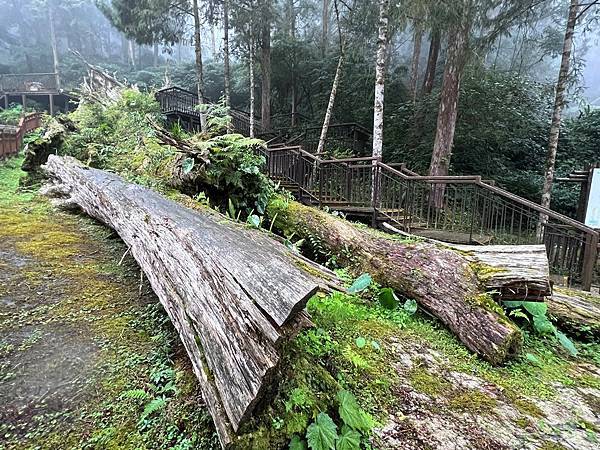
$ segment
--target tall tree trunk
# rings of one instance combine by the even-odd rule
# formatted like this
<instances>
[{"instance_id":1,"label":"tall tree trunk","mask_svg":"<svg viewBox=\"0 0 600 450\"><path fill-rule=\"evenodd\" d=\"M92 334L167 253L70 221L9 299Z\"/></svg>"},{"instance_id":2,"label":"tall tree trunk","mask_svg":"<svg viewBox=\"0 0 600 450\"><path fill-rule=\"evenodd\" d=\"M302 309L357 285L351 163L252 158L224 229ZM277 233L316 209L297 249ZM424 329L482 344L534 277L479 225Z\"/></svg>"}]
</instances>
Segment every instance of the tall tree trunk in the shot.
<instances>
[{"instance_id":1,"label":"tall tree trunk","mask_svg":"<svg viewBox=\"0 0 600 450\"><path fill-rule=\"evenodd\" d=\"M47 4L48 8L48 14L50 34L50 38L52 50L53 60L53 68L55 75L55 80L57 89L60 89L59 63L58 52L55 30L54 19L54 12L53 14L54 2L51 0L49 0Z\"/></svg>"},{"instance_id":2,"label":"tall tree trunk","mask_svg":"<svg viewBox=\"0 0 600 450\"><path fill-rule=\"evenodd\" d=\"M121 52L122 60L124 64L127 64L129 60L128 41L125 35L121 33Z\"/></svg>"},{"instance_id":3,"label":"tall tree trunk","mask_svg":"<svg viewBox=\"0 0 600 450\"><path fill-rule=\"evenodd\" d=\"M130 40L128 40L128 50L130 65L133 69L134 68L136 67L135 60L134 49L134 45L132 41Z\"/></svg>"},{"instance_id":4,"label":"tall tree trunk","mask_svg":"<svg viewBox=\"0 0 600 450\"><path fill-rule=\"evenodd\" d=\"M153 66L156 67L158 66L159 52L158 44L154 42L153 47Z\"/></svg>"},{"instance_id":5,"label":"tall tree trunk","mask_svg":"<svg viewBox=\"0 0 600 450\"><path fill-rule=\"evenodd\" d=\"M230 60L229 37L229 0L223 0L223 24L224 34L223 41L224 63L224 91L226 107L229 108L231 99L230 76Z\"/></svg>"},{"instance_id":6,"label":"tall tree trunk","mask_svg":"<svg viewBox=\"0 0 600 450\"><path fill-rule=\"evenodd\" d=\"M196 74L197 78L197 89L198 101L201 108L204 102L204 93L203 70L201 34L201 29L198 5L198 0L193 0L194 30L195 63ZM206 131L206 120L205 115L201 110L200 114L201 126L202 131Z\"/></svg>"},{"instance_id":7,"label":"tall tree trunk","mask_svg":"<svg viewBox=\"0 0 600 450\"><path fill-rule=\"evenodd\" d=\"M262 78L261 99L261 120L263 129L266 130L270 129L271 125L271 110L270 106L271 96L271 39L270 35L271 31L270 22L269 18L263 18L264 22L262 27L261 38L261 74Z\"/></svg>"},{"instance_id":8,"label":"tall tree trunk","mask_svg":"<svg viewBox=\"0 0 600 450\"><path fill-rule=\"evenodd\" d=\"M556 89L555 99L550 131L548 150L546 160L546 165L545 176L541 200L541 205L548 208L550 207L551 199L551 193L555 168L555 164L561 121L561 115L564 104L564 96L569 74L574 31L577 19L579 8L579 0L571 0L563 47L562 57Z\"/></svg>"},{"instance_id":9,"label":"tall tree trunk","mask_svg":"<svg viewBox=\"0 0 600 450\"><path fill-rule=\"evenodd\" d=\"M411 71L409 85L409 90L413 99L413 102L416 101L417 93L417 87L419 66L419 62L421 51L421 47L423 31L421 24L415 21L414 25L413 42L413 50L411 66Z\"/></svg>"},{"instance_id":10,"label":"tall tree trunk","mask_svg":"<svg viewBox=\"0 0 600 450\"><path fill-rule=\"evenodd\" d=\"M321 48L322 58L324 59L327 51L328 39L329 12L329 0L323 0L322 5L322 29L321 44Z\"/></svg>"},{"instance_id":11,"label":"tall tree trunk","mask_svg":"<svg viewBox=\"0 0 600 450\"><path fill-rule=\"evenodd\" d=\"M324 119L317 150L317 154L322 154L324 150L325 143L332 114L340 78L341 78L341 70L343 65L344 55L342 52L339 57L333 82L329 100Z\"/></svg>"},{"instance_id":12,"label":"tall tree trunk","mask_svg":"<svg viewBox=\"0 0 600 450\"><path fill-rule=\"evenodd\" d=\"M211 24L210 33L211 33L210 38L211 36L211 50L213 59L217 59L217 52L216 41L214 24Z\"/></svg>"},{"instance_id":13,"label":"tall tree trunk","mask_svg":"<svg viewBox=\"0 0 600 450\"><path fill-rule=\"evenodd\" d=\"M384 92L386 69L386 57L388 41L389 4L389 0L380 0L379 5L380 9L376 61L376 77L375 82L374 105L373 134L372 156L381 159L382 155L383 135L384 105Z\"/></svg>"},{"instance_id":14,"label":"tall tree trunk","mask_svg":"<svg viewBox=\"0 0 600 450\"><path fill-rule=\"evenodd\" d=\"M294 0L288 0L288 14L290 19L289 28L289 36L293 43L292 57L291 66L292 71L291 76L291 125L293 128L296 124L296 56L296 50L295 46L296 40L296 14L294 6Z\"/></svg>"},{"instance_id":15,"label":"tall tree trunk","mask_svg":"<svg viewBox=\"0 0 600 450\"><path fill-rule=\"evenodd\" d=\"M437 121L437 129L429 171L430 176L441 176L448 175L456 123L461 79L467 53L471 23L470 16L466 10L461 18L460 22L452 26L448 40L449 44L441 95L440 104ZM433 204L440 209L443 205L443 199L445 187L443 184L437 184L433 190L431 199Z\"/></svg>"},{"instance_id":16,"label":"tall tree trunk","mask_svg":"<svg viewBox=\"0 0 600 450\"><path fill-rule=\"evenodd\" d=\"M254 50L255 45L254 42L254 38L251 30L250 44L249 61L250 95L250 101L249 124L249 133L250 137L254 137L254 131L255 123L254 125L255 111L255 93L254 95L255 87L254 60L255 59Z\"/></svg>"},{"instance_id":17,"label":"tall tree trunk","mask_svg":"<svg viewBox=\"0 0 600 450\"><path fill-rule=\"evenodd\" d=\"M435 77L441 42L441 33L437 28L432 31L431 37L426 70L425 75L423 82L423 94L430 94L433 88Z\"/></svg>"},{"instance_id":18,"label":"tall tree trunk","mask_svg":"<svg viewBox=\"0 0 600 450\"><path fill-rule=\"evenodd\" d=\"M325 142L327 137L328 129L332 114L338 87L341 76L341 72L344 60L345 50L345 42L342 35L337 0L334 0L334 5L336 16L336 22L338 31L339 45L339 50L340 52L328 104L325 115L317 149L317 154L322 154L324 151Z\"/></svg>"}]
</instances>

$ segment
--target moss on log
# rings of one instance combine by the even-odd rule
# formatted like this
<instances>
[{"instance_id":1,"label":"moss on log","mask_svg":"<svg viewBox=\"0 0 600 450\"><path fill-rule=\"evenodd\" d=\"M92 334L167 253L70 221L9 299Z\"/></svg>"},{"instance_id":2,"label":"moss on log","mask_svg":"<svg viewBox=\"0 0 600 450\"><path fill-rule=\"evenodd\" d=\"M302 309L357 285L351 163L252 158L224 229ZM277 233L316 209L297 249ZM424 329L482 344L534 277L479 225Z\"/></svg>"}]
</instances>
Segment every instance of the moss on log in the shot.
<instances>
[{"instance_id":1,"label":"moss on log","mask_svg":"<svg viewBox=\"0 0 600 450\"><path fill-rule=\"evenodd\" d=\"M417 300L420 305L447 325L468 348L493 364L501 364L519 353L522 346L522 334L519 328L506 317L501 307L491 299L485 288L485 282L479 278L470 258L460 252L422 240L391 236L375 230L361 227L317 209L305 206L293 201L278 199L269 204L268 213L279 230L289 236L293 231L297 236L306 238L331 252L341 264L348 267L355 274L368 271L379 284L391 287L404 296Z\"/></svg>"}]
</instances>

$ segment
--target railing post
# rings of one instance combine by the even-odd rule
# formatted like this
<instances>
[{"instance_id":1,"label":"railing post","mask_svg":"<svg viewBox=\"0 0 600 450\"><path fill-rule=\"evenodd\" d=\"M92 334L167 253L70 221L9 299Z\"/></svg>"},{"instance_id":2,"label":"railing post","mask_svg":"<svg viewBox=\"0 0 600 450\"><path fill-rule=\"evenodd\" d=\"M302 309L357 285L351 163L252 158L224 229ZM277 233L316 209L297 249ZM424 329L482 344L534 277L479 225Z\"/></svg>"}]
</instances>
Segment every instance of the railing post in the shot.
<instances>
[{"instance_id":1,"label":"railing post","mask_svg":"<svg viewBox=\"0 0 600 450\"><path fill-rule=\"evenodd\" d=\"M375 160L373 163L372 193L372 206L373 210L372 217L372 224L373 228L377 228L377 223L378 213L380 198L380 171L379 160Z\"/></svg>"},{"instance_id":2,"label":"railing post","mask_svg":"<svg viewBox=\"0 0 600 450\"><path fill-rule=\"evenodd\" d=\"M478 193L476 189L473 189L474 202L473 200L472 205L474 204L474 208L472 208L471 213L471 221L470 228L469 243L473 243L473 235L475 219L476 215L478 211Z\"/></svg>"},{"instance_id":3,"label":"railing post","mask_svg":"<svg viewBox=\"0 0 600 450\"><path fill-rule=\"evenodd\" d=\"M599 240L598 233L588 234L586 238L582 272L582 288L588 292L591 288L597 257L597 249Z\"/></svg>"},{"instance_id":4,"label":"railing post","mask_svg":"<svg viewBox=\"0 0 600 450\"><path fill-rule=\"evenodd\" d=\"M318 175L319 179L319 207L321 210L323 202L322 196L323 184L323 182L322 167L320 161L317 161L315 165L319 173Z\"/></svg>"}]
</instances>

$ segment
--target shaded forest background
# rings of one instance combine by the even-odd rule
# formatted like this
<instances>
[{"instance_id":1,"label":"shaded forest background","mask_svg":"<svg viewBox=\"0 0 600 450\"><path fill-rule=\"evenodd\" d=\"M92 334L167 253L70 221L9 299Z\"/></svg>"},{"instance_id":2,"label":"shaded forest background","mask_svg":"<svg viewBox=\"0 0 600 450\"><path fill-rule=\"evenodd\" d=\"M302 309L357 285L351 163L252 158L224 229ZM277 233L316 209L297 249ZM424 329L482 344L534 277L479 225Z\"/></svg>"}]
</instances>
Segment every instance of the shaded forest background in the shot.
<instances>
[{"instance_id":1,"label":"shaded forest background","mask_svg":"<svg viewBox=\"0 0 600 450\"><path fill-rule=\"evenodd\" d=\"M231 105L247 111L249 103L249 42L256 42L257 103L268 101L272 127L289 127L293 102L302 126L322 123L339 55L339 32L346 43L345 59L332 122L355 122L372 129L378 14L377 2L361 0L341 4L338 23L333 0L244 0L230 3L231 77ZM461 84L458 114L450 174L479 174L516 193L539 203L554 92L569 1L560 0L538 1L527 14L507 23L486 45L472 45ZM148 14L145 31L129 30L113 15L115 6L131 6L127 0L107 2L88 0L0 0L4 26L0 27L0 73L51 72L53 65L48 26L50 8L55 25L62 87L66 90L76 89L86 71L81 57L144 89L157 89L169 82L195 92L196 85L193 20L169 12L190 2L179 0L146 0L134 3ZM384 126L384 161L406 162L411 169L426 174L432 152L448 38L447 22L431 5L442 2L407 0L392 4ZM600 94L600 76L583 78L586 64L598 68L598 11L590 11L587 21L577 30L573 64L569 80L567 118L562 125L557 161L557 177L600 159L600 110L592 104ZM202 24L204 92L214 102L223 96L224 86L222 1L199 1ZM552 208L572 216L575 212L578 188L555 182ZM432 36L440 32L440 50L431 89L423 86ZM477 2L482 14L497 7L492 0ZM484 22L475 25L471 40L476 41ZM266 75L271 80L267 97L262 91Z\"/></svg>"}]
</instances>

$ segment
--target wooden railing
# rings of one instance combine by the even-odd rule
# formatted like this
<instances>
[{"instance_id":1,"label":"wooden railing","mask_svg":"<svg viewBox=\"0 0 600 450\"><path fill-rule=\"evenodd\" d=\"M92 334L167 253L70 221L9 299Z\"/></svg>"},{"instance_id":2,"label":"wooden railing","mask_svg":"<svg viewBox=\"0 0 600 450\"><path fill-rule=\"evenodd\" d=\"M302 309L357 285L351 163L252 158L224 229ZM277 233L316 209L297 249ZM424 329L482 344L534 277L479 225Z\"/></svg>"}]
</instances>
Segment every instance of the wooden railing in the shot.
<instances>
[{"instance_id":1,"label":"wooden railing","mask_svg":"<svg viewBox=\"0 0 600 450\"><path fill-rule=\"evenodd\" d=\"M418 232L422 230L434 230L464 235L468 242L491 244L545 244L552 273L568 275L572 283L581 284L584 289L590 289L594 273L599 236L596 231L579 222L484 182L477 176L420 176L405 169L397 170L372 157L323 160L297 146L272 148L258 150L266 159L265 170L270 177L296 187L301 201L351 212L370 212L374 221L386 220L408 232ZM439 191L443 185L441 206L432 194ZM544 222L540 222L540 217L548 217Z\"/></svg>"},{"instance_id":2,"label":"wooden railing","mask_svg":"<svg viewBox=\"0 0 600 450\"><path fill-rule=\"evenodd\" d=\"M321 127L309 127L295 137L258 150L266 159L266 172L272 178L294 187L300 200L309 203L356 212L371 214L373 223L386 220L409 232L433 231L461 236L466 242L485 244L545 244L552 272L568 276L572 283L581 284L584 289L590 289L594 275L599 236L596 231L577 221L503 190L476 176L422 176L409 170L402 164L391 166L371 157L355 157L344 159L325 159L325 155L335 154L337 149L350 152L354 155L367 153L370 143L371 133L356 123L330 125L324 155L315 155ZM197 98L194 93L171 87L156 94L164 113L173 112L196 114ZM242 111L231 110L232 124L237 132L247 135L249 131L249 116ZM268 141L277 142L277 137L286 136L274 130L266 132L257 128L256 135Z\"/></svg>"},{"instance_id":3,"label":"wooden railing","mask_svg":"<svg viewBox=\"0 0 600 450\"><path fill-rule=\"evenodd\" d=\"M0 125L0 159L16 154L22 146L23 142L23 137L29 132L41 126L41 121L42 115L38 113L34 113L21 118L17 126L6 126Z\"/></svg>"},{"instance_id":4,"label":"wooden railing","mask_svg":"<svg viewBox=\"0 0 600 450\"><path fill-rule=\"evenodd\" d=\"M57 77L57 73L33 73L29 74L0 74L0 92L5 93L54 93L58 92Z\"/></svg>"}]
</instances>

